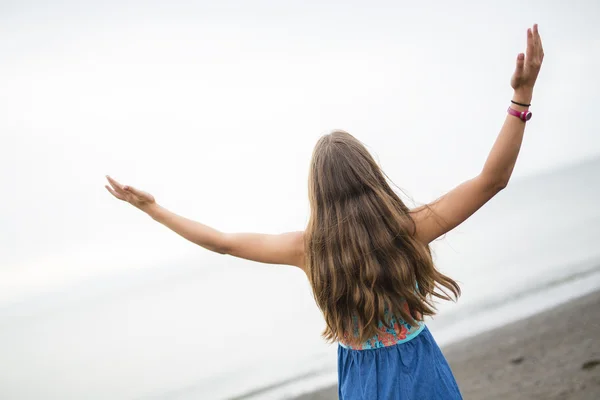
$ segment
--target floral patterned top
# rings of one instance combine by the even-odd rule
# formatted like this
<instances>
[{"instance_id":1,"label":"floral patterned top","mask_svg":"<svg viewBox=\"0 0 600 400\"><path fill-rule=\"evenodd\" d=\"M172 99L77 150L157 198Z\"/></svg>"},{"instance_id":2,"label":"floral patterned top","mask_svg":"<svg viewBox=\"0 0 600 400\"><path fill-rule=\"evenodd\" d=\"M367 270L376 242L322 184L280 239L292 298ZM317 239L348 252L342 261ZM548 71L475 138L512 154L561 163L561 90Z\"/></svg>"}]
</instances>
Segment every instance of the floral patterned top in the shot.
<instances>
[{"instance_id":1,"label":"floral patterned top","mask_svg":"<svg viewBox=\"0 0 600 400\"><path fill-rule=\"evenodd\" d=\"M349 345L340 341L339 344L344 348L356 350L368 350L381 348L391 346L409 341L415 337L425 328L425 323L419 320L417 325L412 326L408 323L402 320L398 320L394 317L391 317L390 322L390 328L384 328L383 322L378 322L378 327L384 331L384 333L379 333L359 345ZM358 336L358 326L355 318L354 336ZM347 334L343 337L348 338Z\"/></svg>"}]
</instances>

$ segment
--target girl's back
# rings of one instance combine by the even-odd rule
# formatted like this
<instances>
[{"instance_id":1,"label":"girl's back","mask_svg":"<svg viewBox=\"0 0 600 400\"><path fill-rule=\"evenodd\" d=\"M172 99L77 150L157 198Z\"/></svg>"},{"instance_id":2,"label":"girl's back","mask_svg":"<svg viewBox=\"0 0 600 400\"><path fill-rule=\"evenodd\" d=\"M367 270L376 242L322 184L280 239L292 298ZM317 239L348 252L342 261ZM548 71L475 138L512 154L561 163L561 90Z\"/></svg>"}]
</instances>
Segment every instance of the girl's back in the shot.
<instances>
[{"instance_id":1,"label":"girl's back","mask_svg":"<svg viewBox=\"0 0 600 400\"><path fill-rule=\"evenodd\" d=\"M323 312L327 325L323 335L328 340L338 342L339 398L366 399L427 398L460 399L460 393L447 363L423 321L423 315L434 315L432 295L449 300L448 292L456 298L460 292L458 284L435 269L428 245L419 239L413 214L390 187L382 171L362 144L345 131L335 131L321 138L315 147L310 170L309 196L312 213L305 234L305 270L313 288L315 299Z\"/></svg>"}]
</instances>

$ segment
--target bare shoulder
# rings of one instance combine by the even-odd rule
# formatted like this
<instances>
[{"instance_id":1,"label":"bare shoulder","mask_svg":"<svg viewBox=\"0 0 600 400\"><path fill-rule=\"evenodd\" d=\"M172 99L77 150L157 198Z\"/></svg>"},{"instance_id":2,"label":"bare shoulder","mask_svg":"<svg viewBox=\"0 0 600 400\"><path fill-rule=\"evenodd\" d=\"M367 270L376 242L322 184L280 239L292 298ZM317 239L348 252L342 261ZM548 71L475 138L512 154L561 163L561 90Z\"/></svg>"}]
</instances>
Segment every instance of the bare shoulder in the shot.
<instances>
[{"instance_id":1,"label":"bare shoulder","mask_svg":"<svg viewBox=\"0 0 600 400\"><path fill-rule=\"evenodd\" d=\"M415 238L424 244L429 244L432 235L429 233L430 227L432 223L434 218L434 214L431 209L430 205L423 205L410 210L409 214L413 221L415 225Z\"/></svg>"},{"instance_id":2,"label":"bare shoulder","mask_svg":"<svg viewBox=\"0 0 600 400\"><path fill-rule=\"evenodd\" d=\"M293 264L297 266L301 269L305 271L305 231L296 231L284 234L288 236L291 251L293 258L297 261Z\"/></svg>"},{"instance_id":3,"label":"bare shoulder","mask_svg":"<svg viewBox=\"0 0 600 400\"><path fill-rule=\"evenodd\" d=\"M410 211L410 215L415 223L416 227L416 238L425 244L427 244L455 228L467 219L500 191L503 189L504 185L484 175L479 175L474 178L467 180L436 200L426 205L418 207Z\"/></svg>"},{"instance_id":4,"label":"bare shoulder","mask_svg":"<svg viewBox=\"0 0 600 400\"><path fill-rule=\"evenodd\" d=\"M275 234L251 233L231 233L223 234L222 245L222 253L249 260L263 263L283 265L291 265L304 269L304 232L300 231Z\"/></svg>"}]
</instances>

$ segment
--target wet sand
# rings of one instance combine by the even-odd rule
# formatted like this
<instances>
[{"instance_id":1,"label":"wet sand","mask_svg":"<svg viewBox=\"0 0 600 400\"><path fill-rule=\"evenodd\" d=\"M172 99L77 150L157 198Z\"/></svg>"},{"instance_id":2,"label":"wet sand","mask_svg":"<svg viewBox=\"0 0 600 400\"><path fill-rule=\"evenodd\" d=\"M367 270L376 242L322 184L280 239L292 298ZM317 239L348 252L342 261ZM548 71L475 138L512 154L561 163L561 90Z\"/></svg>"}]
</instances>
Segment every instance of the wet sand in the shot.
<instances>
[{"instance_id":1,"label":"wet sand","mask_svg":"<svg viewBox=\"0 0 600 400\"><path fill-rule=\"evenodd\" d=\"M493 330L445 347L443 351L451 366L465 400L527 400L531 399L558 400L600 400L600 290L534 316ZM337 400L337 387L330 387L325 389L298 397L294 400Z\"/></svg>"}]
</instances>

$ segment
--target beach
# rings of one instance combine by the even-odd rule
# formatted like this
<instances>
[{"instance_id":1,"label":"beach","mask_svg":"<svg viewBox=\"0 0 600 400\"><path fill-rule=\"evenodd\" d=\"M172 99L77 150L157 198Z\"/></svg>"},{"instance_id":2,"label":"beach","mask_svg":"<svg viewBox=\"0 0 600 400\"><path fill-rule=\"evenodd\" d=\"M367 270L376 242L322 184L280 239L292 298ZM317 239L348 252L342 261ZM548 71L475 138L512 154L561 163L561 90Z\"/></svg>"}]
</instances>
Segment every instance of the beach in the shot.
<instances>
[{"instance_id":1,"label":"beach","mask_svg":"<svg viewBox=\"0 0 600 400\"><path fill-rule=\"evenodd\" d=\"M452 344L442 349L452 368L464 398L468 400L523 400L527 399L564 400L600 400L600 290L592 293L536 315ZM328 400L337 399L337 387L330 387L295 398L295 400Z\"/></svg>"},{"instance_id":2,"label":"beach","mask_svg":"<svg viewBox=\"0 0 600 400\"><path fill-rule=\"evenodd\" d=\"M327 344L320 335L325 325L304 274L298 269L252 263L207 252L170 259L177 251L167 251L148 265L93 277L57 290L44 290L11 300L6 291L0 291L0 353L1 399L103 399L174 400L221 399L278 400L313 393L303 399L336 399L336 389L318 391L336 383L336 346ZM460 282L462 293L458 303L440 302L437 315L426 323L450 361L465 399L600 399L597 380L600 370L592 361L599 358L598 295L570 302L600 289L600 208L596 205L600 191L594 183L600 175L600 157L587 162L512 182L509 189L444 238L431 244L437 268ZM9 288L10 273L0 280ZM235 310L235 328L230 313L223 310ZM73 268L89 267L87 263L73 264ZM247 344L268 343L268 347ZM87 250L79 254L96 254Z\"/></svg>"}]
</instances>

